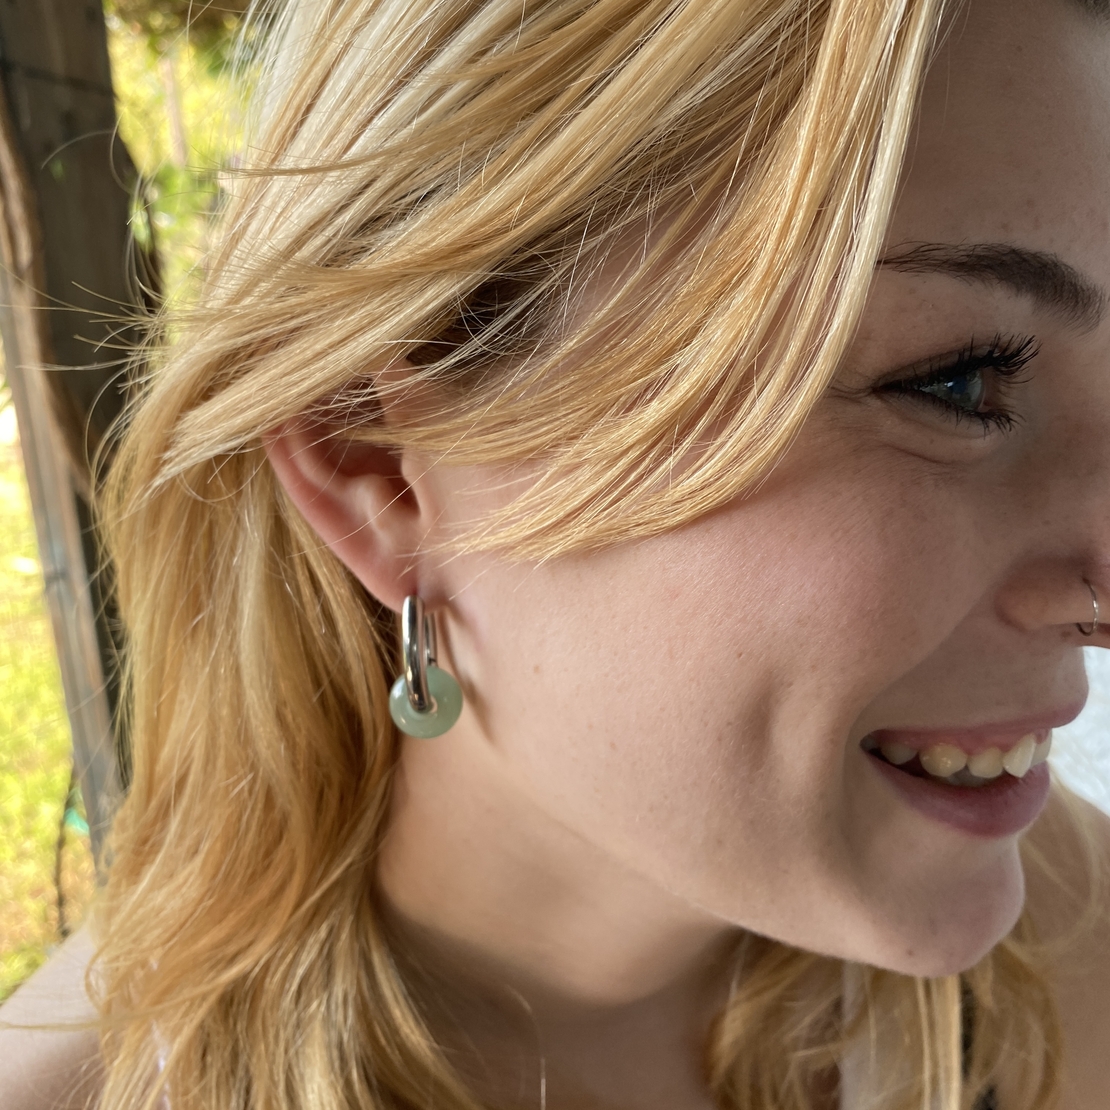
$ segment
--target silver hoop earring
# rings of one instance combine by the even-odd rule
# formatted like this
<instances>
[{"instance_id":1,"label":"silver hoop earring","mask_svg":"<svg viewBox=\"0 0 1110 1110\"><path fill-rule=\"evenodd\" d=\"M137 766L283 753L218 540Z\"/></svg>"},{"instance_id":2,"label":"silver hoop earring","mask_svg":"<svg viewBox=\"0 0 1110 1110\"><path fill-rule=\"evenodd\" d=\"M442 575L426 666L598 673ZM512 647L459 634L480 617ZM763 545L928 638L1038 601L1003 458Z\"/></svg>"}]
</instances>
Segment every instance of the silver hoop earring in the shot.
<instances>
[{"instance_id":1,"label":"silver hoop earring","mask_svg":"<svg viewBox=\"0 0 1110 1110\"><path fill-rule=\"evenodd\" d=\"M393 684L390 695L390 714L399 730L416 738L433 738L447 732L460 716L463 703L462 690L453 676L436 665L436 630L434 617L426 612L422 600L416 595L410 595L404 600L401 620L404 671Z\"/></svg>"},{"instance_id":2,"label":"silver hoop earring","mask_svg":"<svg viewBox=\"0 0 1110 1110\"><path fill-rule=\"evenodd\" d=\"M1079 632L1083 635L1089 637L1093 636L1098 631L1100 624L1100 609L1097 594L1093 586L1088 580L1084 579L1085 584L1087 585L1091 595L1093 610L1093 616L1089 627L1084 627L1083 623L1077 623L1076 626Z\"/></svg>"}]
</instances>

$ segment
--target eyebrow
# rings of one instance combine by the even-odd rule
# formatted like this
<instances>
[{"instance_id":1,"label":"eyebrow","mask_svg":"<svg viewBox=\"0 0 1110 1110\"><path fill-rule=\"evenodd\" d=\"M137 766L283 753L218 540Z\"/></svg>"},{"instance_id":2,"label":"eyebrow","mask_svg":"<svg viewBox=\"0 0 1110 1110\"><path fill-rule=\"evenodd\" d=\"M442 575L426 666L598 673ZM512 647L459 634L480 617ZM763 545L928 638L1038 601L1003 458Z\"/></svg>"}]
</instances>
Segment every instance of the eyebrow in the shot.
<instances>
[{"instance_id":1,"label":"eyebrow","mask_svg":"<svg viewBox=\"0 0 1110 1110\"><path fill-rule=\"evenodd\" d=\"M1027 249L1004 243L988 243L965 245L937 243L919 243L900 248L880 259L876 267L902 272L946 274L966 281L1002 285L1018 295L1032 298L1038 305L1061 316L1070 324L1080 330L1093 329L1104 316L1107 298L1104 290L1054 254Z\"/></svg>"}]
</instances>

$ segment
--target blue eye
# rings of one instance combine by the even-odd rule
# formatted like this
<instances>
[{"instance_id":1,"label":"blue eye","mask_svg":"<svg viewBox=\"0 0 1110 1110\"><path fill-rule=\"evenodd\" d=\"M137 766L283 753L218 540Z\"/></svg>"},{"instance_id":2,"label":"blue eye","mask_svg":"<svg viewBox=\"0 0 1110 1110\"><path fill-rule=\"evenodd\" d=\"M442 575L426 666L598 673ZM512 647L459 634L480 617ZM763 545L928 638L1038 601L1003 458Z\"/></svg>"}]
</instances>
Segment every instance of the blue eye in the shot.
<instances>
[{"instance_id":1,"label":"blue eye","mask_svg":"<svg viewBox=\"0 0 1110 1110\"><path fill-rule=\"evenodd\" d=\"M903 370L898 378L879 385L879 392L932 406L956 422L972 419L985 430L996 428L1009 429L1015 422L1015 417L1006 403L1008 390L1020 381L1020 371L1039 353L1034 337L1010 338L999 336L985 346L972 343L965 349Z\"/></svg>"},{"instance_id":2,"label":"blue eye","mask_svg":"<svg viewBox=\"0 0 1110 1110\"><path fill-rule=\"evenodd\" d=\"M980 411L987 393L987 389L982 370L977 369L948 376L941 380L928 381L917 386L919 392L933 396L942 401L970 413L976 413Z\"/></svg>"}]
</instances>

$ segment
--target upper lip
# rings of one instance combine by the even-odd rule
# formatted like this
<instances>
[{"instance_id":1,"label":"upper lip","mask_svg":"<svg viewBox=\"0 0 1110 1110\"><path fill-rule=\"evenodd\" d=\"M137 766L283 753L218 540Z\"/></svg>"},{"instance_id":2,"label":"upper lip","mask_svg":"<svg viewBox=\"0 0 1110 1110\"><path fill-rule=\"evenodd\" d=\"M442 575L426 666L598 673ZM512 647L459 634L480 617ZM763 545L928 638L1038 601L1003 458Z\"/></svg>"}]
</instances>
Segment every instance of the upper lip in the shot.
<instances>
[{"instance_id":1,"label":"upper lip","mask_svg":"<svg viewBox=\"0 0 1110 1110\"><path fill-rule=\"evenodd\" d=\"M1084 703L1078 702L1000 721L972 725L922 726L908 726L878 729L870 734L880 742L896 740L912 748L923 749L939 743L949 743L972 754L992 747L1009 748L1025 735L1064 726L1074 720L1082 710Z\"/></svg>"}]
</instances>

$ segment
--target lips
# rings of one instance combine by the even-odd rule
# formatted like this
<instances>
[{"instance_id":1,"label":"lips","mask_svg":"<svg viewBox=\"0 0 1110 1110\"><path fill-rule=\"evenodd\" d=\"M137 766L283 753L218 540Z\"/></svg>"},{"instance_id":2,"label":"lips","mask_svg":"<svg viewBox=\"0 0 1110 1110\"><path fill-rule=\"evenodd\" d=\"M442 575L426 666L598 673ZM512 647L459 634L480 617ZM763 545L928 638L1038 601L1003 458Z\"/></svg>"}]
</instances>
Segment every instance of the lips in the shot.
<instances>
[{"instance_id":1,"label":"lips","mask_svg":"<svg viewBox=\"0 0 1110 1110\"><path fill-rule=\"evenodd\" d=\"M974 787L954 785L927 775L916 776L868 754L866 758L881 779L915 810L930 819L969 835L981 838L1001 838L1017 834L1034 822L1047 802L1051 784L1047 762L1034 767L1020 778L1004 774L982 786Z\"/></svg>"},{"instance_id":2,"label":"lips","mask_svg":"<svg viewBox=\"0 0 1110 1110\"><path fill-rule=\"evenodd\" d=\"M871 733L860 741L869 765L909 806L938 822L977 837L995 838L1015 835L1034 822L1046 802L1051 785L1047 762L1054 726L1063 725L1078 715L1079 708L997 725L958 729L886 729Z\"/></svg>"}]
</instances>

